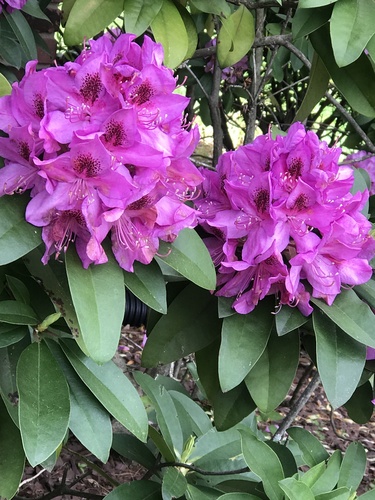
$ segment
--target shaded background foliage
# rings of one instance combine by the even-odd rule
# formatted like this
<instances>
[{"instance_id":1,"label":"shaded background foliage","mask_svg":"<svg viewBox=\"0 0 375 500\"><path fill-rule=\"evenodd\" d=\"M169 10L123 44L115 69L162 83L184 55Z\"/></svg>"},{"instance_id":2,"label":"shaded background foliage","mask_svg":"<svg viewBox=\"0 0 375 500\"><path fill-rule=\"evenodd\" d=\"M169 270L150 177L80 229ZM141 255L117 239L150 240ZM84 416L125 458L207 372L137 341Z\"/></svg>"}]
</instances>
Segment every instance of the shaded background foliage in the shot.
<instances>
[{"instance_id":1,"label":"shaded background foliage","mask_svg":"<svg viewBox=\"0 0 375 500\"><path fill-rule=\"evenodd\" d=\"M112 448L148 468L148 479L118 486L106 498L114 500L130 495L137 498L305 499L354 498L365 468L365 452L360 443L352 443L346 452L329 455L315 436L285 420L270 441L257 427L256 407L268 419L288 393L299 362L301 347L307 351L317 370L310 384L310 390L319 382L318 373L333 408L346 405L352 419L365 423L372 415L374 361L366 361L366 345L375 348L372 310L375 306L375 281L342 292L331 307L315 298L313 318L304 317L296 309L284 308L274 316L274 300L264 300L250 315L236 315L227 300L210 294L215 287L215 274L208 253L197 232L185 229L172 245L164 243L151 266L136 265L134 274L124 272L113 261L84 271L72 247L67 252L64 265L57 261L42 266L39 230L24 221L24 211L28 195L0 198L0 420L0 497L11 498L16 494L26 461L52 468L69 430L98 458L105 463ZM295 121L302 121L332 146L338 144L347 152L360 149L374 155L375 81L375 3L358 0L180 0L65 0L62 4L62 22L58 29L58 62L72 60L82 51L82 40L100 36L103 31L136 33L140 43L145 33L164 45L166 66L172 67L191 100L185 121L201 120L212 139L212 149L198 149L193 158L198 165L214 167L221 152L252 141L259 133L283 133ZM145 394L142 401L130 380L111 361L119 339L126 288L150 307L147 341L141 361L149 369L196 353L190 369L201 390L201 402L195 403L180 385L171 380L136 373L134 378ZM29 0L21 10L3 11L0 21L1 94L6 94L28 60L35 59L38 45L46 51L31 17L46 20L47 1ZM116 419L133 434L112 435L111 418ZM368 175L357 171L355 188L362 189L369 185ZM107 298L115 292L120 299L109 304ZM372 499L372 492L360 496ZM283 440L287 427L289 440Z\"/></svg>"}]
</instances>

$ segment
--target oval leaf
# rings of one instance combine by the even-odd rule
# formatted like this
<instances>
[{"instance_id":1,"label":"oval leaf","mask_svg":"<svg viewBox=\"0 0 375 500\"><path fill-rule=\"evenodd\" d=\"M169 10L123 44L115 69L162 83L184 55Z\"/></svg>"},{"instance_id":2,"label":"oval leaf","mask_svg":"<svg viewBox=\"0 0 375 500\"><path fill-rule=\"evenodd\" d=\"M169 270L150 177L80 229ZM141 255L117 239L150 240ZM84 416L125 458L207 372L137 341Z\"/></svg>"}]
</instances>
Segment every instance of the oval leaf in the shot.
<instances>
[{"instance_id":1,"label":"oval leaf","mask_svg":"<svg viewBox=\"0 0 375 500\"><path fill-rule=\"evenodd\" d=\"M292 477L288 477L290 478L286 478L279 482L280 486L287 496L288 500L301 500L302 498L305 500L315 500L315 497L311 490L307 485L300 481Z\"/></svg>"},{"instance_id":2,"label":"oval leaf","mask_svg":"<svg viewBox=\"0 0 375 500\"><path fill-rule=\"evenodd\" d=\"M103 500L123 500L127 498L134 500L161 500L161 489L160 484L152 481L142 480L138 480L132 482L123 484L113 490L112 492L105 496Z\"/></svg>"},{"instance_id":3,"label":"oval leaf","mask_svg":"<svg viewBox=\"0 0 375 500\"><path fill-rule=\"evenodd\" d=\"M366 467L366 452L363 446L360 442L351 442L346 451L341 465L338 483L338 488L343 487L347 487L354 491L356 491L364 475Z\"/></svg>"},{"instance_id":4,"label":"oval leaf","mask_svg":"<svg viewBox=\"0 0 375 500\"><path fill-rule=\"evenodd\" d=\"M317 366L327 397L333 408L337 408L347 402L354 392L361 377L365 363L366 357L366 346L358 342L346 334L334 323L329 318L319 311L314 311L313 316L313 323L316 340Z\"/></svg>"},{"instance_id":5,"label":"oval leaf","mask_svg":"<svg viewBox=\"0 0 375 500\"><path fill-rule=\"evenodd\" d=\"M93 360L84 355L73 340L65 340L61 345L67 358L79 376L105 408L125 427L142 441L146 441L148 428L148 424L147 415L141 400L135 388L121 370L111 361L101 365L96 364Z\"/></svg>"},{"instance_id":6,"label":"oval leaf","mask_svg":"<svg viewBox=\"0 0 375 500\"><path fill-rule=\"evenodd\" d=\"M27 347L20 356L17 368L17 383L19 398L19 419L21 435L25 453L30 465L34 467L48 458L56 449L63 440L68 427L70 407L68 387L64 375L59 366L44 342L37 342Z\"/></svg>"},{"instance_id":7,"label":"oval leaf","mask_svg":"<svg viewBox=\"0 0 375 500\"><path fill-rule=\"evenodd\" d=\"M39 321L37 316L32 308L28 305L22 302L19 302L15 300L9 300L5 301L0 301L0 321L6 323L17 325L36 325Z\"/></svg>"},{"instance_id":8,"label":"oval leaf","mask_svg":"<svg viewBox=\"0 0 375 500\"><path fill-rule=\"evenodd\" d=\"M17 326L6 324L4 325L0 324L0 348L3 348L18 342L29 333L26 325L21 326Z\"/></svg>"},{"instance_id":9,"label":"oval leaf","mask_svg":"<svg viewBox=\"0 0 375 500\"><path fill-rule=\"evenodd\" d=\"M163 0L142 0L141 2L138 0L124 0L124 17L125 29L127 33L133 33L138 36L144 33L159 12L163 4Z\"/></svg>"},{"instance_id":10,"label":"oval leaf","mask_svg":"<svg viewBox=\"0 0 375 500\"><path fill-rule=\"evenodd\" d=\"M225 0L215 0L215 2L208 0L190 0L192 5L197 9L203 12L217 15L222 16L228 16L231 12L230 7Z\"/></svg>"},{"instance_id":11,"label":"oval leaf","mask_svg":"<svg viewBox=\"0 0 375 500\"><path fill-rule=\"evenodd\" d=\"M318 464L328 459L329 455L323 446L318 439L305 429L298 427L290 427L287 431L289 435L298 445L302 453L304 461L309 467L313 467Z\"/></svg>"},{"instance_id":12,"label":"oval leaf","mask_svg":"<svg viewBox=\"0 0 375 500\"><path fill-rule=\"evenodd\" d=\"M216 272L210 255L203 241L193 229L186 228L180 232L177 238L171 245L164 242L160 242L159 250L159 254L165 256L160 259L191 281L201 287L210 290L216 289Z\"/></svg>"},{"instance_id":13,"label":"oval leaf","mask_svg":"<svg viewBox=\"0 0 375 500\"><path fill-rule=\"evenodd\" d=\"M9 95L11 92L12 88L10 84L3 74L0 73L0 97L4 96L5 95Z\"/></svg>"},{"instance_id":14,"label":"oval leaf","mask_svg":"<svg viewBox=\"0 0 375 500\"><path fill-rule=\"evenodd\" d=\"M163 477L162 484L162 492L163 500L170 500L181 497L185 492L187 488L187 481L185 477L180 470L174 467L168 468Z\"/></svg>"},{"instance_id":15,"label":"oval leaf","mask_svg":"<svg viewBox=\"0 0 375 500\"><path fill-rule=\"evenodd\" d=\"M4 265L14 261L31 251L41 243L40 229L33 226L25 221L25 209L29 200L26 195L20 196L6 196L0 197L0 265Z\"/></svg>"},{"instance_id":16,"label":"oval leaf","mask_svg":"<svg viewBox=\"0 0 375 500\"><path fill-rule=\"evenodd\" d=\"M70 247L66 255L66 268L70 290L77 316L81 334L88 353L92 359L99 363L103 363L110 360L116 352L119 340L125 308L125 291L123 274L122 270L109 252L107 264L91 266L87 269L82 268L82 263L74 248Z\"/></svg>"},{"instance_id":17,"label":"oval leaf","mask_svg":"<svg viewBox=\"0 0 375 500\"><path fill-rule=\"evenodd\" d=\"M242 4L237 10L226 19L224 19L218 36L217 47L217 56L221 68L229 67L238 62L241 58L245 56L252 46L255 36L254 18L249 10Z\"/></svg>"},{"instance_id":18,"label":"oval leaf","mask_svg":"<svg viewBox=\"0 0 375 500\"><path fill-rule=\"evenodd\" d=\"M163 0L162 6L158 13L153 20L151 24L152 31L156 41L162 44L164 49L164 64L168 67L175 68L183 61L188 50L189 44L187 32L184 23L178 10L172 1L173 0Z\"/></svg>"}]
</instances>

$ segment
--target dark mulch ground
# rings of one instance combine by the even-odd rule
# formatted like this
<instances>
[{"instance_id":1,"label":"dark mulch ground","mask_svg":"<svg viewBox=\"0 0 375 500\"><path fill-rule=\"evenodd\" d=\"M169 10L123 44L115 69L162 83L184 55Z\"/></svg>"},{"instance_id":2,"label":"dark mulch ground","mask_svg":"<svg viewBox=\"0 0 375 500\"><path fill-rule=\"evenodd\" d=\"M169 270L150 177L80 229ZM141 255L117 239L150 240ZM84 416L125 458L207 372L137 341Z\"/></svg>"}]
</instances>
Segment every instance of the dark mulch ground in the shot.
<instances>
[{"instance_id":1,"label":"dark mulch ground","mask_svg":"<svg viewBox=\"0 0 375 500\"><path fill-rule=\"evenodd\" d=\"M128 482L142 478L146 472L140 465L128 461L113 452L110 457L108 463L103 465L94 457L73 437L64 448L52 472L45 471L40 467L26 467L22 485L15 500L26 498L49 500L53 498L60 500L69 500L87 498L91 500L97 500L110 492L113 488L110 479L103 477L93 467L98 466L111 478L118 483ZM320 385L315 391L307 405L303 409L293 424L301 426L313 433L324 445L331 452L337 449L344 451L351 441L360 441L367 450L368 464L365 476L359 490L362 493L371 489L375 488L375 414L370 422L365 425L359 425L349 419L345 410L340 408L331 414L331 408ZM120 361L124 366L138 368L142 347L142 332L132 332L124 331L122 344L126 347L122 352ZM55 496L62 483L76 493ZM289 409L285 406L280 408L281 412L288 413ZM300 366L299 375L306 365L306 362Z\"/></svg>"}]
</instances>

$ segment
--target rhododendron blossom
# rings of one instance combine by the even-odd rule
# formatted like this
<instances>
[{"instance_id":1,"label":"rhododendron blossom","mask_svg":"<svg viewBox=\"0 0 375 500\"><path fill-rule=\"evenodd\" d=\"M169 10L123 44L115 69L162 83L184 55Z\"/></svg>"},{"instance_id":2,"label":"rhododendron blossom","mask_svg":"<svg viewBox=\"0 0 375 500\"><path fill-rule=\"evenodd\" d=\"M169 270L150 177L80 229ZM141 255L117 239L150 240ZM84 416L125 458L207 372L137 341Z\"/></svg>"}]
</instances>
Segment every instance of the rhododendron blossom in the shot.
<instances>
[{"instance_id":1,"label":"rhododendron blossom","mask_svg":"<svg viewBox=\"0 0 375 500\"><path fill-rule=\"evenodd\" d=\"M324 299L330 306L343 287L361 284L371 279L372 269L369 263L375 252L375 241L370 234L371 224L361 212L368 198L368 192L350 194L354 179L352 167L338 165L340 149L330 148L311 131L306 131L302 124L298 123L291 126L286 136L279 135L273 140L270 135L259 136L253 142L221 156L216 170L205 173L202 195L195 203L200 212L200 223L208 235L205 240L218 271L218 296L234 297L233 307L238 313L250 313L266 295L276 295L277 307L284 305L296 306L306 316L311 313L310 296Z\"/></svg>"},{"instance_id":2,"label":"rhododendron blossom","mask_svg":"<svg viewBox=\"0 0 375 500\"><path fill-rule=\"evenodd\" d=\"M30 190L31 199L26 210L26 221L43 228L42 235L46 248L42 261L46 264L52 253L59 257L73 241L84 267L108 261L102 244L107 235L111 240L114 254L121 266L132 272L135 259L147 265L158 251L159 239L172 243L181 229L196 227L197 212L185 203L197 196L203 176L189 159L199 139L198 127L189 127L184 123L183 112L190 100L175 92L176 81L171 70L162 65L163 48L145 35L142 47L136 43L132 34L122 34L117 39L107 36L91 41L76 60L62 66L36 71L36 60L27 64L24 78L13 86L11 94L0 99L0 127L8 136L0 138L0 154L6 162L0 172L0 195L9 195Z\"/></svg>"},{"instance_id":3,"label":"rhododendron blossom","mask_svg":"<svg viewBox=\"0 0 375 500\"><path fill-rule=\"evenodd\" d=\"M27 0L0 0L0 13L5 9L6 11L10 13L14 10L20 10L26 4Z\"/></svg>"}]
</instances>

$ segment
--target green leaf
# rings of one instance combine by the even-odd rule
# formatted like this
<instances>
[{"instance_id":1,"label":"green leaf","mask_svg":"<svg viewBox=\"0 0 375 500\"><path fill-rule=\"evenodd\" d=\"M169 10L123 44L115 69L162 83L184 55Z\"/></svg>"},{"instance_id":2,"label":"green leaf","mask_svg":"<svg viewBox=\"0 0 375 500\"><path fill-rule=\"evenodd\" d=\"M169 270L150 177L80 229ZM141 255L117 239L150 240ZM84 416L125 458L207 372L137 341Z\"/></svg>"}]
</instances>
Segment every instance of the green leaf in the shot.
<instances>
[{"instance_id":1,"label":"green leaf","mask_svg":"<svg viewBox=\"0 0 375 500\"><path fill-rule=\"evenodd\" d=\"M368 42L374 33L374 26L372 20L375 15L375 5L372 1L366 2L359 0L340 0L334 6L330 22L330 31L333 50L336 61L339 67L346 66L356 60L362 53Z\"/></svg>"},{"instance_id":2,"label":"green leaf","mask_svg":"<svg viewBox=\"0 0 375 500\"><path fill-rule=\"evenodd\" d=\"M27 0L26 4L23 6L21 10L27 14L35 18L42 19L51 23L50 19L44 13L40 8L38 0Z\"/></svg>"},{"instance_id":3,"label":"green leaf","mask_svg":"<svg viewBox=\"0 0 375 500\"><path fill-rule=\"evenodd\" d=\"M142 441L146 442L148 427L147 415L141 400L136 390L132 384L120 369L111 361L99 366L91 359L84 355L73 340L65 339L61 345L69 361L79 376L105 408L123 425L131 432Z\"/></svg>"},{"instance_id":4,"label":"green leaf","mask_svg":"<svg viewBox=\"0 0 375 500\"><path fill-rule=\"evenodd\" d=\"M179 12L184 23L187 34L188 40L188 47L187 52L185 55L184 60L190 59L196 51L198 43L198 38L197 29L194 21L189 12L181 4L177 2L175 5Z\"/></svg>"},{"instance_id":5,"label":"green leaf","mask_svg":"<svg viewBox=\"0 0 375 500\"><path fill-rule=\"evenodd\" d=\"M17 368L17 384L19 396L19 419L21 435L25 453L30 465L34 467L48 458L56 449L64 438L68 427L70 407L68 387L64 375L55 359L44 342L37 342L27 347L20 356Z\"/></svg>"},{"instance_id":6,"label":"green leaf","mask_svg":"<svg viewBox=\"0 0 375 500\"><path fill-rule=\"evenodd\" d=\"M246 377L245 382L251 396L258 407L263 413L268 413L277 407L285 398L294 379L299 361L299 335L295 332L291 332L285 336L279 337L275 335L271 335L266 348L262 355L255 365Z\"/></svg>"},{"instance_id":7,"label":"green leaf","mask_svg":"<svg viewBox=\"0 0 375 500\"><path fill-rule=\"evenodd\" d=\"M187 481L185 477L180 470L174 467L168 467L168 468L163 476L162 485L162 494L163 500L170 500L181 497L185 492L187 488Z\"/></svg>"},{"instance_id":8,"label":"green leaf","mask_svg":"<svg viewBox=\"0 0 375 500\"><path fill-rule=\"evenodd\" d=\"M2 97L11 93L12 88L10 84L3 74L0 73L0 97Z\"/></svg>"},{"instance_id":9,"label":"green leaf","mask_svg":"<svg viewBox=\"0 0 375 500\"><path fill-rule=\"evenodd\" d=\"M190 428L193 433L198 437L203 434L207 432L212 428L212 424L210 419L201 407L190 398L179 392L173 391L169 391L170 396L171 396L178 413L180 419L182 419L182 415L190 421Z\"/></svg>"},{"instance_id":10,"label":"green leaf","mask_svg":"<svg viewBox=\"0 0 375 500\"><path fill-rule=\"evenodd\" d=\"M161 498L160 484L152 481L142 480L139 480L128 483L125 483L114 489L112 492L105 496L103 500L123 500L127 498L134 500L160 500Z\"/></svg>"},{"instance_id":11,"label":"green leaf","mask_svg":"<svg viewBox=\"0 0 375 500\"><path fill-rule=\"evenodd\" d=\"M294 40L308 35L328 22L331 16L332 11L332 7L328 6L316 10L314 9L298 8L292 20L292 32Z\"/></svg>"},{"instance_id":12,"label":"green leaf","mask_svg":"<svg viewBox=\"0 0 375 500\"><path fill-rule=\"evenodd\" d=\"M242 492L235 492L233 493L227 493L219 497L218 496L218 500L256 500L260 499L260 497L252 495L252 494Z\"/></svg>"},{"instance_id":13,"label":"green leaf","mask_svg":"<svg viewBox=\"0 0 375 500\"><path fill-rule=\"evenodd\" d=\"M7 65L20 69L25 56L20 46L15 37L15 35L5 17L1 16L0 19L0 38L1 36L0 55L1 57Z\"/></svg>"},{"instance_id":14,"label":"green leaf","mask_svg":"<svg viewBox=\"0 0 375 500\"><path fill-rule=\"evenodd\" d=\"M371 306L375 308L375 281L374 279L370 279L370 280L363 284L355 286L354 290L359 297L363 299Z\"/></svg>"},{"instance_id":15,"label":"green leaf","mask_svg":"<svg viewBox=\"0 0 375 500\"><path fill-rule=\"evenodd\" d=\"M18 393L16 381L16 369L19 358L23 351L30 343L30 335L27 335L20 341L5 348L0 348L0 394L11 417L16 426L19 426L18 409Z\"/></svg>"},{"instance_id":16,"label":"green leaf","mask_svg":"<svg viewBox=\"0 0 375 500\"><path fill-rule=\"evenodd\" d=\"M17 492L23 475L25 460L25 455L23 449L20 433L10 417L3 403L0 398L0 475L1 479L0 484L0 498L11 499Z\"/></svg>"},{"instance_id":17,"label":"green leaf","mask_svg":"<svg viewBox=\"0 0 375 500\"><path fill-rule=\"evenodd\" d=\"M353 493L349 490L351 489L347 488L343 487L344 488L339 488L333 491L320 494L315 497L315 500L353 500Z\"/></svg>"},{"instance_id":18,"label":"green leaf","mask_svg":"<svg viewBox=\"0 0 375 500\"><path fill-rule=\"evenodd\" d=\"M220 495L221 491L203 486L195 486L188 484L186 495L187 500L215 500L219 498L218 495Z\"/></svg>"},{"instance_id":19,"label":"green leaf","mask_svg":"<svg viewBox=\"0 0 375 500\"><path fill-rule=\"evenodd\" d=\"M30 294L26 286L22 281L15 277L6 275L6 279L7 285L11 292L15 300L25 303L30 305Z\"/></svg>"},{"instance_id":20,"label":"green leaf","mask_svg":"<svg viewBox=\"0 0 375 500\"><path fill-rule=\"evenodd\" d=\"M325 24L322 28L310 34L310 39L314 48L321 58L335 85L345 98L354 110L366 116L371 117L375 117L375 81L373 77L373 71L371 63L364 53L354 62L344 67L340 68L335 61L330 40L329 27Z\"/></svg>"},{"instance_id":21,"label":"green leaf","mask_svg":"<svg viewBox=\"0 0 375 500\"><path fill-rule=\"evenodd\" d=\"M40 229L33 226L25 221L25 208L29 200L27 195L18 196L4 196L0 198L0 265L4 265L14 261L31 251L41 243Z\"/></svg>"},{"instance_id":22,"label":"green leaf","mask_svg":"<svg viewBox=\"0 0 375 500\"><path fill-rule=\"evenodd\" d=\"M134 264L134 273L124 271L124 278L125 286L136 296L143 302L153 309L163 314L167 314L166 289L165 281L159 266L154 260L150 264L146 265L136 262Z\"/></svg>"},{"instance_id":23,"label":"green leaf","mask_svg":"<svg viewBox=\"0 0 375 500\"><path fill-rule=\"evenodd\" d=\"M266 444L275 452L279 459L283 469L285 477L290 477L297 473L298 471L297 467L296 460L292 452L286 445L275 442L271 440L266 440ZM272 418L270 415L270 419Z\"/></svg>"},{"instance_id":24,"label":"green leaf","mask_svg":"<svg viewBox=\"0 0 375 500\"><path fill-rule=\"evenodd\" d=\"M313 323L316 340L317 366L327 397L333 408L337 408L344 404L351 397L357 386L362 374L366 358L366 346L358 342L344 332L324 314L319 310L313 312Z\"/></svg>"},{"instance_id":25,"label":"green leaf","mask_svg":"<svg viewBox=\"0 0 375 500\"><path fill-rule=\"evenodd\" d=\"M171 0L164 0L161 8L151 23L151 28L156 41L162 44L164 49L164 63L167 67L176 68L184 59L188 51L189 44L187 31L186 30L185 25L177 8Z\"/></svg>"},{"instance_id":26,"label":"green leaf","mask_svg":"<svg viewBox=\"0 0 375 500\"><path fill-rule=\"evenodd\" d=\"M100 265L91 266L87 269L83 268L82 263L74 248L70 247L66 254L66 269L70 290L77 316L81 334L88 353L93 360L99 363L103 363L112 359L117 349L125 310L125 292L123 272L112 255L108 252L108 263Z\"/></svg>"},{"instance_id":27,"label":"green leaf","mask_svg":"<svg viewBox=\"0 0 375 500\"><path fill-rule=\"evenodd\" d=\"M225 17L230 15L231 12L230 7L225 0L216 0L213 2L210 0L190 0L192 5L197 9L202 12L209 13Z\"/></svg>"},{"instance_id":28,"label":"green leaf","mask_svg":"<svg viewBox=\"0 0 375 500\"><path fill-rule=\"evenodd\" d=\"M298 427L290 427L287 431L289 435L298 445L302 453L304 461L310 468L329 458L329 455L319 440L306 430L302 428Z\"/></svg>"},{"instance_id":29,"label":"green leaf","mask_svg":"<svg viewBox=\"0 0 375 500\"><path fill-rule=\"evenodd\" d=\"M375 500L375 489L373 489L359 496L360 499L363 500Z\"/></svg>"},{"instance_id":30,"label":"green leaf","mask_svg":"<svg viewBox=\"0 0 375 500\"><path fill-rule=\"evenodd\" d=\"M67 45L80 45L85 38L90 39L104 29L122 13L123 9L124 0L76 0L72 7L65 27L64 36L64 40Z\"/></svg>"},{"instance_id":31,"label":"green leaf","mask_svg":"<svg viewBox=\"0 0 375 500\"><path fill-rule=\"evenodd\" d=\"M361 482L366 469L366 452L363 446L360 442L351 442L347 448L341 465L338 483L338 488L343 487L347 487L354 491L356 491Z\"/></svg>"},{"instance_id":32,"label":"green leaf","mask_svg":"<svg viewBox=\"0 0 375 500\"><path fill-rule=\"evenodd\" d=\"M192 229L187 228L179 232L177 239L171 244L160 241L159 252L160 255L166 255L162 259L156 258L157 261L161 260L177 271L195 284L205 289L212 290L216 288L216 272L210 255L204 243L197 233Z\"/></svg>"},{"instance_id":33,"label":"green leaf","mask_svg":"<svg viewBox=\"0 0 375 500\"><path fill-rule=\"evenodd\" d=\"M288 477L280 481L279 484L280 486L287 496L288 500L301 500L303 497L303 500L315 500L315 497L311 490L307 485L300 481L292 477Z\"/></svg>"},{"instance_id":34,"label":"green leaf","mask_svg":"<svg viewBox=\"0 0 375 500\"><path fill-rule=\"evenodd\" d=\"M330 76L323 62L316 52L314 52L308 87L303 100L297 112L293 122L301 121L302 122L308 118L313 109L318 103L324 95L328 87Z\"/></svg>"},{"instance_id":35,"label":"green leaf","mask_svg":"<svg viewBox=\"0 0 375 500\"><path fill-rule=\"evenodd\" d=\"M371 347L375 348L375 338L373 326L373 322L374 316L372 310L356 294L353 290L343 290L336 298L332 305L328 306L325 302L319 299L311 298L311 301L320 309L347 334L359 342Z\"/></svg>"},{"instance_id":36,"label":"green leaf","mask_svg":"<svg viewBox=\"0 0 375 500\"><path fill-rule=\"evenodd\" d=\"M142 465L147 469L153 468L156 462L156 458L145 443L143 443L133 436L129 434L123 433L115 433L113 436L112 448L118 453L129 460L134 461Z\"/></svg>"},{"instance_id":37,"label":"green leaf","mask_svg":"<svg viewBox=\"0 0 375 500\"><path fill-rule=\"evenodd\" d=\"M324 462L321 463L324 465L323 472L310 486L315 496L316 495L333 490L336 487L339 477L340 468L342 460L341 451L337 450L331 455L326 466ZM302 481L306 482L304 479L308 473L303 476ZM319 464L314 467L317 467L321 464Z\"/></svg>"},{"instance_id":38,"label":"green leaf","mask_svg":"<svg viewBox=\"0 0 375 500\"><path fill-rule=\"evenodd\" d=\"M298 5L299 9L306 8L314 8L319 7L337 2L337 0L299 0L299 4Z\"/></svg>"},{"instance_id":39,"label":"green leaf","mask_svg":"<svg viewBox=\"0 0 375 500\"><path fill-rule=\"evenodd\" d=\"M220 384L223 392L227 392L237 386L241 383L260 357L266 347L274 321L274 316L272 314L268 303L262 303L249 314L237 314L224 318L222 329L222 337L218 363Z\"/></svg>"},{"instance_id":40,"label":"green leaf","mask_svg":"<svg viewBox=\"0 0 375 500\"><path fill-rule=\"evenodd\" d=\"M138 36L144 33L159 12L163 4L163 0L144 0L141 2L138 0L124 0L124 15L125 31L128 33L133 33Z\"/></svg>"},{"instance_id":41,"label":"green leaf","mask_svg":"<svg viewBox=\"0 0 375 500\"><path fill-rule=\"evenodd\" d=\"M34 325L38 324L39 320L33 309L29 305L13 300L0 301L0 322L8 323L18 325Z\"/></svg>"},{"instance_id":42,"label":"green leaf","mask_svg":"<svg viewBox=\"0 0 375 500\"><path fill-rule=\"evenodd\" d=\"M303 315L297 308L287 306L283 306L280 310L275 316L276 331L279 336L282 336L297 329L308 321L308 318Z\"/></svg>"},{"instance_id":43,"label":"green leaf","mask_svg":"<svg viewBox=\"0 0 375 500\"><path fill-rule=\"evenodd\" d=\"M371 401L373 397L373 389L371 383L368 381L356 389L351 397L345 404L349 417L355 422L359 424L365 424L371 419L373 412L374 406Z\"/></svg>"},{"instance_id":44,"label":"green leaf","mask_svg":"<svg viewBox=\"0 0 375 500\"><path fill-rule=\"evenodd\" d=\"M110 417L108 413L78 376L73 368L68 361L61 348L56 342L50 340L46 340L47 345L59 364L65 376L69 386L70 400L70 411L69 428L81 443L94 455L105 464L108 459L112 441L112 427Z\"/></svg>"},{"instance_id":45,"label":"green leaf","mask_svg":"<svg viewBox=\"0 0 375 500\"><path fill-rule=\"evenodd\" d=\"M22 49L25 54L27 60L32 60L37 59L37 53L34 36L29 24L25 18L19 10L14 10L10 15L4 9L3 13L6 19L14 33Z\"/></svg>"},{"instance_id":46,"label":"green leaf","mask_svg":"<svg viewBox=\"0 0 375 500\"><path fill-rule=\"evenodd\" d=\"M17 326L6 324L0 324L0 348L3 348L18 342L29 333L27 326Z\"/></svg>"},{"instance_id":47,"label":"green leaf","mask_svg":"<svg viewBox=\"0 0 375 500\"><path fill-rule=\"evenodd\" d=\"M255 38L255 34L254 19L250 11L242 4L237 10L226 19L224 19L218 36L217 45L217 55L220 66L222 68L230 67L236 63L243 57L244 57L251 48Z\"/></svg>"},{"instance_id":48,"label":"green leaf","mask_svg":"<svg viewBox=\"0 0 375 500\"><path fill-rule=\"evenodd\" d=\"M217 305L216 298L207 291L199 288L192 284L188 284L169 306L167 315L161 317L152 330L142 354L142 365L146 367L155 366L160 363L168 363L181 358L210 344L214 338L219 335L221 322L217 317Z\"/></svg>"},{"instance_id":49,"label":"green leaf","mask_svg":"<svg viewBox=\"0 0 375 500\"><path fill-rule=\"evenodd\" d=\"M282 500L284 497L283 493L278 482L284 479L284 474L282 466L276 453L265 443L259 440L250 432L243 429L239 429L240 434L241 434L243 454L246 462L250 469L261 478L265 492L271 500Z\"/></svg>"},{"instance_id":50,"label":"green leaf","mask_svg":"<svg viewBox=\"0 0 375 500\"><path fill-rule=\"evenodd\" d=\"M135 372L134 377L137 383L139 384L150 400L155 410L158 425L162 435L170 450L179 460L183 450L183 438L182 431L176 409L172 399L167 390L148 375L140 372Z\"/></svg>"}]
</instances>

